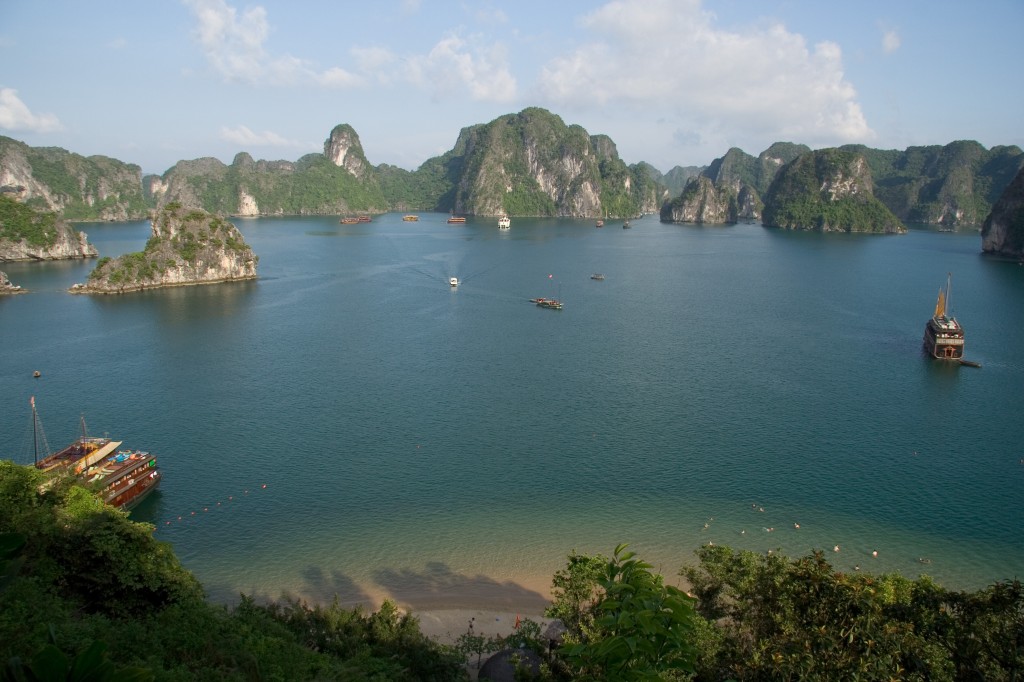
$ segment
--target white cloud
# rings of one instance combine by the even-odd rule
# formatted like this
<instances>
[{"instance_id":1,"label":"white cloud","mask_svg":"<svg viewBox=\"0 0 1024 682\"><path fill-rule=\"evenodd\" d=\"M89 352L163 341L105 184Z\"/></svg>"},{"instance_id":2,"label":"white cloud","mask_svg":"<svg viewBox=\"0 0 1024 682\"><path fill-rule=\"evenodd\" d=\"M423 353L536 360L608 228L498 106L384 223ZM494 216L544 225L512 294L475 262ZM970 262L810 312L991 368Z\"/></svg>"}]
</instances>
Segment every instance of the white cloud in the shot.
<instances>
[{"instance_id":1,"label":"white cloud","mask_svg":"<svg viewBox=\"0 0 1024 682\"><path fill-rule=\"evenodd\" d=\"M17 91L10 88L0 88L0 128L13 131L26 131L38 133L44 133L62 130L63 126L54 114L33 114L17 95Z\"/></svg>"},{"instance_id":2,"label":"white cloud","mask_svg":"<svg viewBox=\"0 0 1024 682\"><path fill-rule=\"evenodd\" d=\"M352 87L361 84L361 78L339 67L333 67L323 71L316 70L305 60L289 55L274 56L268 53L264 45L270 33L266 10L260 6L250 7L241 12L223 0L183 0L192 10L197 20L195 35L208 61L225 79L256 84L287 85L310 83L328 87Z\"/></svg>"},{"instance_id":3,"label":"white cloud","mask_svg":"<svg viewBox=\"0 0 1024 682\"><path fill-rule=\"evenodd\" d=\"M452 34L442 39L425 55L418 55L408 58L405 77L417 86L431 91L436 99L467 92L475 101L512 102L517 96L517 83L508 66L504 49L499 43L486 46L470 46L459 36Z\"/></svg>"},{"instance_id":4,"label":"white cloud","mask_svg":"<svg viewBox=\"0 0 1024 682\"><path fill-rule=\"evenodd\" d=\"M300 143L283 137L271 131L255 132L243 125L239 125L233 128L221 127L220 136L223 140L247 147L263 146L268 147L302 147Z\"/></svg>"},{"instance_id":5,"label":"white cloud","mask_svg":"<svg viewBox=\"0 0 1024 682\"><path fill-rule=\"evenodd\" d=\"M809 49L803 37L776 23L763 23L739 32L716 28L714 15L703 9L701 0L613 0L585 17L581 23L593 38L569 54L552 61L543 68L539 82L540 98L559 106L578 108L670 105L683 125L701 131L705 140L751 138L832 144L850 141L866 141L874 136L864 117L852 85L844 78L841 51L835 43L823 42Z\"/></svg>"},{"instance_id":6,"label":"white cloud","mask_svg":"<svg viewBox=\"0 0 1024 682\"><path fill-rule=\"evenodd\" d=\"M900 48L901 44L901 40L899 34L894 30L884 30L882 38L882 49L887 54L891 54Z\"/></svg>"}]
</instances>

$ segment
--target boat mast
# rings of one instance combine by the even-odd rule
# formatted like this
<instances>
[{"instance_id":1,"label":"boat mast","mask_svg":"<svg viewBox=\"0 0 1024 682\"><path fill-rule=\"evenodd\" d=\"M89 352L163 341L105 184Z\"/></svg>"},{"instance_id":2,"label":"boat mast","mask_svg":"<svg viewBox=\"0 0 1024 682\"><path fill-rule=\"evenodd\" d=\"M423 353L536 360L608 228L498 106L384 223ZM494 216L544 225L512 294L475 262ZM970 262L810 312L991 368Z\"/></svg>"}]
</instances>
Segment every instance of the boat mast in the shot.
<instances>
[{"instance_id":1,"label":"boat mast","mask_svg":"<svg viewBox=\"0 0 1024 682\"><path fill-rule=\"evenodd\" d=\"M949 304L950 298L951 276L951 272L947 272L947 281L943 313L946 314L946 311L950 310L950 306Z\"/></svg>"},{"instance_id":2,"label":"boat mast","mask_svg":"<svg viewBox=\"0 0 1024 682\"><path fill-rule=\"evenodd\" d=\"M38 464L39 441L41 440L47 456L51 455L47 440L40 421L38 417L34 396L31 396L30 401L33 423L33 444L34 464Z\"/></svg>"}]
</instances>

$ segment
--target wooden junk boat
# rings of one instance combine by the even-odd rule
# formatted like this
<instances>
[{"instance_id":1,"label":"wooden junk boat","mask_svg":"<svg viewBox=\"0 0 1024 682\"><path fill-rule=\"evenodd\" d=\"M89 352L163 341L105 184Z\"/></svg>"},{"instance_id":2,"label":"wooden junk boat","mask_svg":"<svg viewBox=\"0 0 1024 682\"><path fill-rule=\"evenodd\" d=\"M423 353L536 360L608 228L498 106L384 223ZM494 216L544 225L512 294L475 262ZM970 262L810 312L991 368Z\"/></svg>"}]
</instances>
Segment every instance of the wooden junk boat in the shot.
<instances>
[{"instance_id":1,"label":"wooden junk boat","mask_svg":"<svg viewBox=\"0 0 1024 682\"><path fill-rule=\"evenodd\" d=\"M933 316L928 321L924 330L923 345L926 352L936 359L961 361L963 357L965 339L964 330L955 318L947 313L949 306L950 286L951 274L947 274L946 290L940 289Z\"/></svg>"},{"instance_id":2,"label":"wooden junk boat","mask_svg":"<svg viewBox=\"0 0 1024 682\"><path fill-rule=\"evenodd\" d=\"M128 510L137 505L157 487L161 478L155 456L140 451L118 450L122 443L106 437L88 437L84 417L81 420L81 435L75 442L55 453L47 453L43 458L39 457L40 439L46 448L46 441L36 409L33 396L30 402L32 410L35 468L57 476L64 474L73 475L86 485L96 488L105 503Z\"/></svg>"}]
</instances>

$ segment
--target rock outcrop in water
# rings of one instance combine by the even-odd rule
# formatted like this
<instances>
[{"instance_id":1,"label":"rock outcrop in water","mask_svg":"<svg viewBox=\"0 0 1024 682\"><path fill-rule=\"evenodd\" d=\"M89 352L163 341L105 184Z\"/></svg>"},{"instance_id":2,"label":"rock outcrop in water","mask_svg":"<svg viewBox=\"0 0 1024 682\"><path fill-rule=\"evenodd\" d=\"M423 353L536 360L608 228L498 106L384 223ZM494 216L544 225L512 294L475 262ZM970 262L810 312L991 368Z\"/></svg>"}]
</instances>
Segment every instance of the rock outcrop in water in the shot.
<instances>
[{"instance_id":1,"label":"rock outcrop in water","mask_svg":"<svg viewBox=\"0 0 1024 682\"><path fill-rule=\"evenodd\" d=\"M996 203L992 211L986 219L981 230L983 253L1024 260L1024 169L1021 169Z\"/></svg>"},{"instance_id":2,"label":"rock outcrop in water","mask_svg":"<svg viewBox=\"0 0 1024 682\"><path fill-rule=\"evenodd\" d=\"M105 294L124 293L162 287L228 282L255 278L258 259L234 225L220 217L198 209L187 209L178 204L169 204L152 218L152 234L144 251L100 260L86 283L73 285L71 293L98 293Z\"/></svg>"},{"instance_id":3,"label":"rock outcrop in water","mask_svg":"<svg viewBox=\"0 0 1024 682\"><path fill-rule=\"evenodd\" d=\"M0 270L0 295L11 294L24 293L27 291L20 286L13 284L9 279L6 273Z\"/></svg>"},{"instance_id":4,"label":"rock outcrop in water","mask_svg":"<svg viewBox=\"0 0 1024 682\"><path fill-rule=\"evenodd\" d=\"M60 260L97 257L98 253L95 247L89 244L86 233L75 230L55 213L48 211L37 211L6 195L0 195L0 261Z\"/></svg>"},{"instance_id":5,"label":"rock outcrop in water","mask_svg":"<svg viewBox=\"0 0 1024 682\"><path fill-rule=\"evenodd\" d=\"M866 160L862 155L837 149L825 149L802 155L781 168L766 196L762 220L765 226L788 229L836 232L903 233L907 229L893 213L874 197L872 176Z\"/></svg>"}]
</instances>

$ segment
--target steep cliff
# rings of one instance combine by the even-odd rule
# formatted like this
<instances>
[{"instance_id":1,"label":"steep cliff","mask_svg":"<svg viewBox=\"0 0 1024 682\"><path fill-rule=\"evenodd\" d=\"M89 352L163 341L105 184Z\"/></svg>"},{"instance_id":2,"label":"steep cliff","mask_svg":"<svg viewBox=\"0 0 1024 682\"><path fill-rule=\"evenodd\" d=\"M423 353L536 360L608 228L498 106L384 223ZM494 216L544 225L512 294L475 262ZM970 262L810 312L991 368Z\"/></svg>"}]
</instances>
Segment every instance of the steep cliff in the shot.
<instances>
[{"instance_id":1,"label":"steep cliff","mask_svg":"<svg viewBox=\"0 0 1024 682\"><path fill-rule=\"evenodd\" d=\"M87 240L87 234L75 230L55 213L50 211L37 211L5 194L0 194L0 261L47 260L57 260L96 257L98 252Z\"/></svg>"},{"instance_id":2,"label":"steep cliff","mask_svg":"<svg viewBox=\"0 0 1024 682\"><path fill-rule=\"evenodd\" d=\"M152 205L147 203L142 192L140 167L103 156L84 157L56 147L32 147L10 138L0 136L0 187L32 207L61 213L68 220L101 220L120 221L142 219Z\"/></svg>"},{"instance_id":3,"label":"steep cliff","mask_svg":"<svg viewBox=\"0 0 1024 682\"><path fill-rule=\"evenodd\" d=\"M816 230L826 232L858 232L901 233L907 230L891 212L873 196L873 182L867 162L862 155L836 149L825 149L804 154L781 168L766 195L762 220L765 226L804 230Z\"/></svg>"},{"instance_id":4,"label":"steep cliff","mask_svg":"<svg viewBox=\"0 0 1024 682\"><path fill-rule=\"evenodd\" d=\"M700 175L690 179L679 196L663 205L660 212L660 221L665 222L707 224L725 224L737 222L738 208L735 192L729 187L719 190L713 181L706 176Z\"/></svg>"},{"instance_id":5,"label":"steep cliff","mask_svg":"<svg viewBox=\"0 0 1024 682\"><path fill-rule=\"evenodd\" d=\"M1024 169L1021 169L998 200L984 222L981 232L983 252L994 255L1024 260Z\"/></svg>"},{"instance_id":6,"label":"steep cliff","mask_svg":"<svg viewBox=\"0 0 1024 682\"><path fill-rule=\"evenodd\" d=\"M258 260L235 226L220 217L198 209L188 209L179 204L169 204L152 217L152 235L143 251L100 260L86 283L75 284L70 290L74 293L124 293L161 287L212 283L255 279Z\"/></svg>"},{"instance_id":7,"label":"steep cliff","mask_svg":"<svg viewBox=\"0 0 1024 682\"><path fill-rule=\"evenodd\" d=\"M442 157L428 161L417 173L426 172L429 178L445 188L438 203L438 208L458 213L484 215L595 217L619 217L637 215L658 205L660 195L657 187L642 167L629 167L619 158L613 142L606 135L591 136L579 125L566 125L560 117L540 108L527 108L517 114L502 116L487 124L472 126L462 130L453 150Z\"/></svg>"},{"instance_id":8,"label":"steep cliff","mask_svg":"<svg viewBox=\"0 0 1024 682\"><path fill-rule=\"evenodd\" d=\"M175 203L228 215L269 215L338 214L352 212L379 212L389 209L377 172L367 162L357 135L350 125L339 125L334 128L324 144L324 154L308 154L295 162L255 160L247 153L238 153L230 166L212 158L181 161L159 178L147 176L147 192L152 193L159 206Z\"/></svg>"},{"instance_id":9,"label":"steep cliff","mask_svg":"<svg viewBox=\"0 0 1024 682\"><path fill-rule=\"evenodd\" d=\"M700 172L699 178L690 178L678 196L662 206L660 219L664 222L690 222L704 224L721 224L734 223L741 219L748 220L760 220L763 206L762 196L767 190L778 171L786 163L809 151L808 147L791 143L780 142L774 144L755 158L737 148L733 148Z\"/></svg>"}]
</instances>

